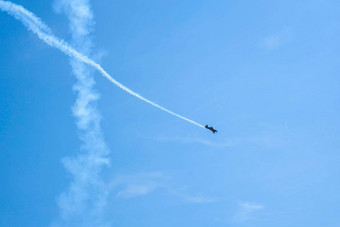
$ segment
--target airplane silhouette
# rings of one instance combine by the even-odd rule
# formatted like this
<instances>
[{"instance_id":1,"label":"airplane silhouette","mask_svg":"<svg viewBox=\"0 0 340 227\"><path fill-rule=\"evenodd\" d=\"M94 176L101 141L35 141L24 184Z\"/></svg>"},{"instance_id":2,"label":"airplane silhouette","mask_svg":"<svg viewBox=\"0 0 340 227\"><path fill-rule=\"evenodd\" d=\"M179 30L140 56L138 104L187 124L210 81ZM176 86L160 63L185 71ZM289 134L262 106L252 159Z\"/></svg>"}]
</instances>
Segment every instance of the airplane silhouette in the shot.
<instances>
[{"instance_id":1,"label":"airplane silhouette","mask_svg":"<svg viewBox=\"0 0 340 227\"><path fill-rule=\"evenodd\" d=\"M210 130L210 132L211 130L214 134L218 131L216 130L212 127L210 127L207 125L206 124L205 128Z\"/></svg>"}]
</instances>

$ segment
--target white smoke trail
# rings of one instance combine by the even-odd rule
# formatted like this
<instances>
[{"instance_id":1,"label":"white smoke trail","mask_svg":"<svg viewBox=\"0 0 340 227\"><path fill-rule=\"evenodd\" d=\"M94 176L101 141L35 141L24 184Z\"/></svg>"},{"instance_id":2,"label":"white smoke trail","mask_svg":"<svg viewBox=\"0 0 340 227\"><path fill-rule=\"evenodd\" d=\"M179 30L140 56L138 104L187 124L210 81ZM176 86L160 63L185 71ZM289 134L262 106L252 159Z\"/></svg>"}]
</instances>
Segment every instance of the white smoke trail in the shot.
<instances>
[{"instance_id":1,"label":"white smoke trail","mask_svg":"<svg viewBox=\"0 0 340 227\"><path fill-rule=\"evenodd\" d=\"M33 31L38 29L41 30L46 33L51 34L51 31L47 25L46 25L38 18L32 13L21 6L12 3L7 1L0 1L0 5L1 9L2 10L7 12L23 23L25 24L25 25L28 29Z\"/></svg>"},{"instance_id":2,"label":"white smoke trail","mask_svg":"<svg viewBox=\"0 0 340 227\"><path fill-rule=\"evenodd\" d=\"M105 208L108 194L108 188L102 178L102 169L108 165L110 161L107 157L109 150L106 145L103 138L100 126L100 115L95 107L95 103L99 96L93 88L95 83L91 71L88 66L75 58L71 58L70 62L72 66L72 70L77 79L77 83L73 88L77 94L77 100L72 110L75 117L76 117L81 139L83 143L80 155L72 158L64 158L63 161L65 167L71 174L73 178L68 190L62 193L58 199L58 204L61 210L61 217L53 221L52 226L105 226L104 209ZM72 45L82 49L84 53L88 55L92 46L90 38L88 36L92 29L93 17L88 0L56 0L55 8L59 13L64 12L67 16L70 22L69 26L72 34Z\"/></svg>"},{"instance_id":3,"label":"white smoke trail","mask_svg":"<svg viewBox=\"0 0 340 227\"><path fill-rule=\"evenodd\" d=\"M137 93L131 90L120 83L113 78L97 63L91 59L72 48L72 47L62 40L59 39L53 35L46 32L43 25L37 17L20 6L10 2L0 0L0 9L12 15L16 18L21 21L34 33L42 40L49 45L58 49L65 53L67 55L76 58L81 61L93 67L98 71L111 82L123 90L145 102L146 102L170 114L186 121L200 127L204 128L204 126L192 120L171 111L143 97ZM34 22L39 22L35 25Z\"/></svg>"}]
</instances>

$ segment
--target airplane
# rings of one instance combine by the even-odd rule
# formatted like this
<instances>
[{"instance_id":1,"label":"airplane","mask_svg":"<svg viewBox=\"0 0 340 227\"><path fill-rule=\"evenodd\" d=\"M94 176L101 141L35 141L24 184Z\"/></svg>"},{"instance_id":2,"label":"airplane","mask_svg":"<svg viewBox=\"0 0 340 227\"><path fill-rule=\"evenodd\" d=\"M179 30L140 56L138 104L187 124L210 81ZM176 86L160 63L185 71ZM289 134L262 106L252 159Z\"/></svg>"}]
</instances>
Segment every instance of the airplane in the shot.
<instances>
[{"instance_id":1,"label":"airplane","mask_svg":"<svg viewBox=\"0 0 340 227\"><path fill-rule=\"evenodd\" d=\"M205 128L211 130L214 134L218 131L213 128L214 127L209 127L207 124L205 127Z\"/></svg>"}]
</instances>

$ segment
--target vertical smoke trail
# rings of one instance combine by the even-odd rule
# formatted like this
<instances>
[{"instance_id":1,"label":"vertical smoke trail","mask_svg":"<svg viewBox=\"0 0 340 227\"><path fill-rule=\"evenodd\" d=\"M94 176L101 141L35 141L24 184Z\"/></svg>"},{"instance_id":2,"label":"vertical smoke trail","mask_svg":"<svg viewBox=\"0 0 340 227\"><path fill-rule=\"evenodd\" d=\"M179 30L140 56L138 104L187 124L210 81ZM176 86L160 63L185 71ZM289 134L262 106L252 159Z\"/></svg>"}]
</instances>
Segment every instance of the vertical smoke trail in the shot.
<instances>
[{"instance_id":1,"label":"vertical smoke trail","mask_svg":"<svg viewBox=\"0 0 340 227\"><path fill-rule=\"evenodd\" d=\"M31 20L40 22L41 21L31 13L26 10L22 7L7 1L0 0L0 9L7 12L12 15L16 18L21 21L34 33L42 40L49 45L58 49L67 55L76 58L86 64L94 68L99 72L112 83L123 90L143 101L170 114L186 121L190 123L199 127L204 128L204 126L192 120L180 115L161 106L147 99L123 85L110 76L99 64L74 49L62 40L59 39L51 34L49 34L42 29L45 28L31 22ZM22 9L30 14L24 14L18 9Z\"/></svg>"},{"instance_id":2,"label":"vertical smoke trail","mask_svg":"<svg viewBox=\"0 0 340 227\"><path fill-rule=\"evenodd\" d=\"M73 113L77 120L77 125L80 132L80 137L83 143L80 154L76 157L63 159L64 166L69 171L72 176L72 181L68 190L62 193L58 200L58 203L61 210L61 218L53 224L55 225L70 226L104 226L102 213L106 203L107 192L107 188L101 176L103 170L109 163L107 156L109 152L103 138L100 126L100 115L95 106L99 96L93 87L95 83L90 68L82 62L72 57L70 61L73 73L77 79L77 82L73 88L77 95L77 99L75 104L72 109ZM92 31L93 17L88 0L57 0L55 6L56 12L64 12L70 21L69 25L72 36L72 40L71 44L78 49L82 49L84 54L89 55L92 44L88 34Z\"/></svg>"}]
</instances>

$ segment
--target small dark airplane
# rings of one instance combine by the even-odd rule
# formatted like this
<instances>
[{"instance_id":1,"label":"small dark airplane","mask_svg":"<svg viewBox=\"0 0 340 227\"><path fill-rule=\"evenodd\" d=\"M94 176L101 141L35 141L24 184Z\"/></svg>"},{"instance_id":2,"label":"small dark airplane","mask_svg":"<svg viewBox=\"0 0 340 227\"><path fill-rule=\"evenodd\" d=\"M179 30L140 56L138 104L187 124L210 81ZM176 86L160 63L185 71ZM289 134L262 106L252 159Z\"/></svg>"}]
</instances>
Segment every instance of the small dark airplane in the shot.
<instances>
[{"instance_id":1,"label":"small dark airplane","mask_svg":"<svg viewBox=\"0 0 340 227\"><path fill-rule=\"evenodd\" d=\"M207 125L206 124L205 128L210 130L210 132L211 130L214 134L218 131L216 130L212 127L210 127Z\"/></svg>"}]
</instances>

